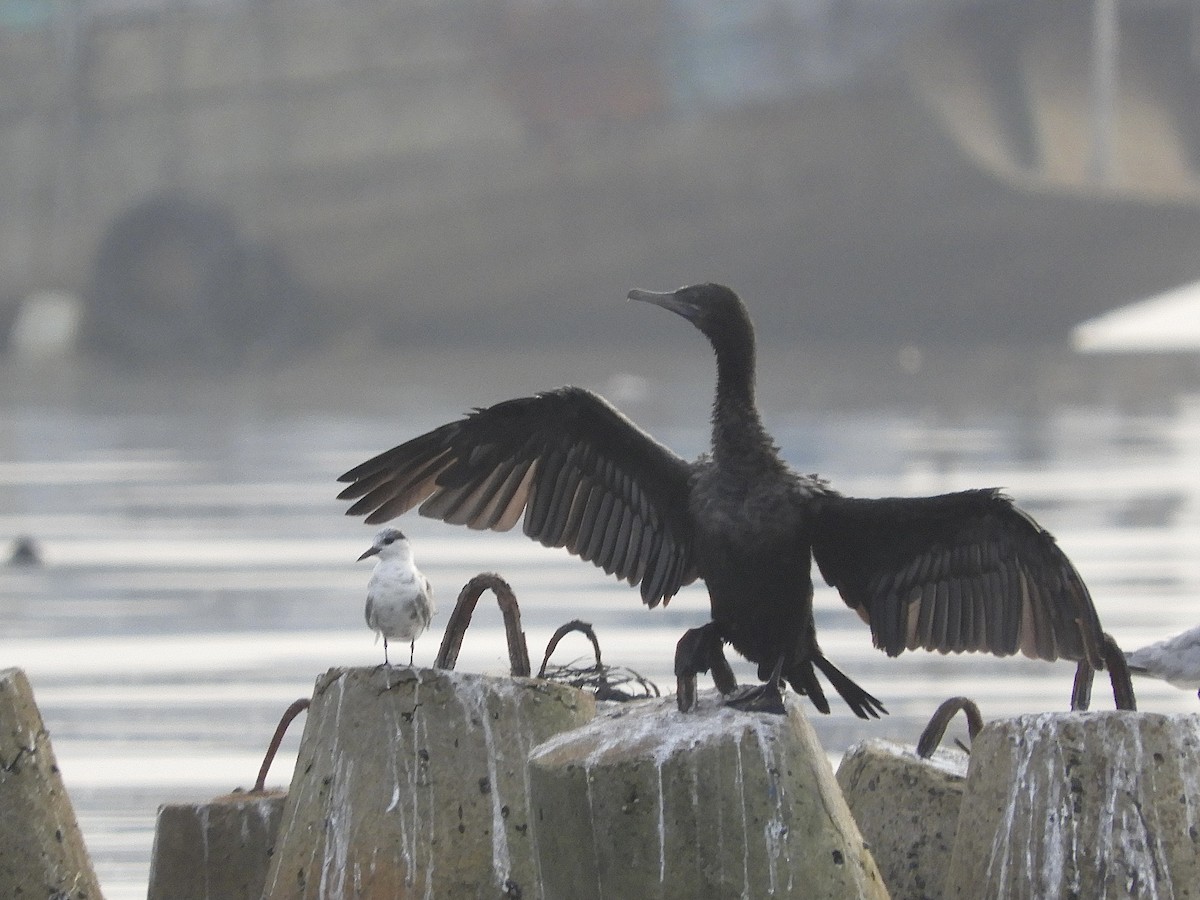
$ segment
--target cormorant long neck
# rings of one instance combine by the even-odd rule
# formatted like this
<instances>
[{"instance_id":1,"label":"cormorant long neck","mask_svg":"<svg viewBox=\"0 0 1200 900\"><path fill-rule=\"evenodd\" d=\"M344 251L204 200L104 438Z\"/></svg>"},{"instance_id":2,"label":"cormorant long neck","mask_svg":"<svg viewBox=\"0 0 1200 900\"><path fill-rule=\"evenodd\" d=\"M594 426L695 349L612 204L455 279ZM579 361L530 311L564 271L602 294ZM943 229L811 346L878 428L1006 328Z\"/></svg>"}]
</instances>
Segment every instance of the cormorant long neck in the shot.
<instances>
[{"instance_id":1,"label":"cormorant long neck","mask_svg":"<svg viewBox=\"0 0 1200 900\"><path fill-rule=\"evenodd\" d=\"M712 415L712 444L714 460L721 468L747 471L751 474L761 473L764 465L770 466L778 462L777 448L763 427L755 402L755 351L753 331L747 319L740 327L710 337L716 355L717 367L717 383Z\"/></svg>"}]
</instances>

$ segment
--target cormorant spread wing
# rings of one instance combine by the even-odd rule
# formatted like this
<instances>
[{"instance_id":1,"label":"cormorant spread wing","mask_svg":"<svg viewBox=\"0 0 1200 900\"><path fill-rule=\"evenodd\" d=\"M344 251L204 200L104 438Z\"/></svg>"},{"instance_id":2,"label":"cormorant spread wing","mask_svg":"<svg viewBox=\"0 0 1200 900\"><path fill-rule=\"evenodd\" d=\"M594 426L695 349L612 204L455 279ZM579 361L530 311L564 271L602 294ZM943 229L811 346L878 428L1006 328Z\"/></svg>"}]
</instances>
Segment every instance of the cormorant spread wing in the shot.
<instances>
[{"instance_id":1,"label":"cormorant spread wing","mask_svg":"<svg viewBox=\"0 0 1200 900\"><path fill-rule=\"evenodd\" d=\"M1097 668L1104 667L1098 641L1103 632L1087 588L1054 538L997 489L982 489L924 498L860 499L829 495L821 499L811 531L813 556L823 577L871 628L874 644L891 656L916 648L946 652L980 651L1006 657L1019 651L1032 658L1086 660Z\"/></svg>"},{"instance_id":2,"label":"cormorant spread wing","mask_svg":"<svg viewBox=\"0 0 1200 900\"><path fill-rule=\"evenodd\" d=\"M477 529L510 530L524 514L523 533L547 546L561 547L634 585L640 584L642 599L650 608L669 600L681 587L695 580L687 518L690 465L638 427L601 397L582 388L566 387L480 409L387 451L350 470L338 480L351 483L338 497L357 500L346 514L367 515L367 523L382 523L420 504L421 515Z\"/></svg>"}]
</instances>

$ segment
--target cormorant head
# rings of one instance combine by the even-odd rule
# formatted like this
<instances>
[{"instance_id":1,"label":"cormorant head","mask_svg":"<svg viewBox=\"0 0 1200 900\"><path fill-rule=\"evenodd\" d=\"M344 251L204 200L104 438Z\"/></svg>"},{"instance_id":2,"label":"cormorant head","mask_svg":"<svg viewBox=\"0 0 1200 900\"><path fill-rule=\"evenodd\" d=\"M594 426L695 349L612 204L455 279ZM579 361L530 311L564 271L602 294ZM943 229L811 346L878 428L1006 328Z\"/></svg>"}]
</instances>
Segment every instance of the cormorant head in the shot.
<instances>
[{"instance_id":1,"label":"cormorant head","mask_svg":"<svg viewBox=\"0 0 1200 900\"><path fill-rule=\"evenodd\" d=\"M671 292L654 292L634 289L629 292L628 299L652 303L674 312L691 322L708 337L718 353L735 350L749 353L753 348L753 330L746 308L735 292L726 286L713 283L705 283L683 287Z\"/></svg>"},{"instance_id":2,"label":"cormorant head","mask_svg":"<svg viewBox=\"0 0 1200 900\"><path fill-rule=\"evenodd\" d=\"M401 531L393 527L387 527L378 532L371 547L358 558L359 561L377 555L392 557L404 551L408 547L407 539Z\"/></svg>"}]
</instances>

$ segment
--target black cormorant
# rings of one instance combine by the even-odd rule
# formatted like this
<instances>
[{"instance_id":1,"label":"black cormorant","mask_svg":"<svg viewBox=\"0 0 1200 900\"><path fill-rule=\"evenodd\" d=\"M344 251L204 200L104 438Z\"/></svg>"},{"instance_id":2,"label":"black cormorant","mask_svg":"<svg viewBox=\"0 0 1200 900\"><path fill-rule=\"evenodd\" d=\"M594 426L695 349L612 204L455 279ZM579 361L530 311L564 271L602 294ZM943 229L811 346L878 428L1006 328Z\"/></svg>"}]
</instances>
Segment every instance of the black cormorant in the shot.
<instances>
[{"instance_id":1,"label":"black cormorant","mask_svg":"<svg viewBox=\"0 0 1200 900\"><path fill-rule=\"evenodd\" d=\"M731 694L738 687L722 653L726 642L757 666L763 685L737 698L747 708L780 709L780 677L825 713L830 709L812 667L818 668L862 719L886 711L881 703L827 661L817 643L813 620L811 562L870 627L875 645L893 656L912 648L1082 660L1103 669L1101 627L1088 590L1053 538L997 489L973 490L925 498L844 498L818 477L798 474L785 464L760 419L754 400L755 360L753 327L741 300L727 286L702 284L664 293L631 290L628 298L660 305L692 322L711 341L718 365L711 452L689 463L648 435L597 394L572 386L495 404L406 442L350 470L339 480L351 483L338 497L356 500L347 513L382 523L420 504L420 514L477 529L508 530L523 518L524 533L548 546L562 547L640 588L643 601L653 608L699 577L708 585L713 621L685 633L675 652L680 708L693 706L696 673L711 670L721 692Z\"/></svg>"}]
</instances>

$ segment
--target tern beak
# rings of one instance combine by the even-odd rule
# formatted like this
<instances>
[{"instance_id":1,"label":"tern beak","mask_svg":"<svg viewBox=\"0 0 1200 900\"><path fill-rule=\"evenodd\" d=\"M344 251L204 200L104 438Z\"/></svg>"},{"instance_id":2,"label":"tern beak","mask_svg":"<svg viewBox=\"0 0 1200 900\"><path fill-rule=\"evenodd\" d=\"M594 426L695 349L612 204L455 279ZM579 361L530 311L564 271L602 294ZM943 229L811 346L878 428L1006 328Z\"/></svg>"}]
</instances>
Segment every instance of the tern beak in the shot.
<instances>
[{"instance_id":1,"label":"tern beak","mask_svg":"<svg viewBox=\"0 0 1200 900\"><path fill-rule=\"evenodd\" d=\"M357 561L361 561L375 555L379 554L380 548L376 546L372 546L371 548L366 551L359 557Z\"/></svg>"}]
</instances>

